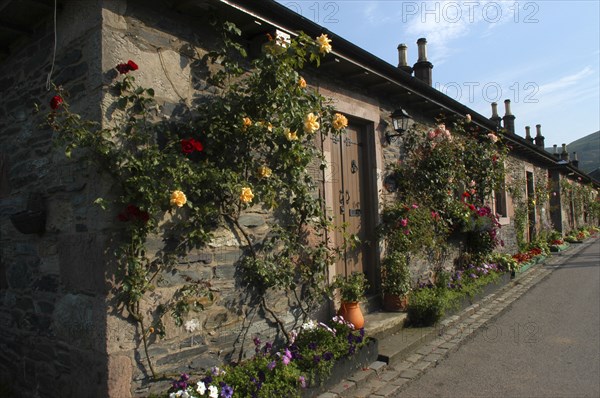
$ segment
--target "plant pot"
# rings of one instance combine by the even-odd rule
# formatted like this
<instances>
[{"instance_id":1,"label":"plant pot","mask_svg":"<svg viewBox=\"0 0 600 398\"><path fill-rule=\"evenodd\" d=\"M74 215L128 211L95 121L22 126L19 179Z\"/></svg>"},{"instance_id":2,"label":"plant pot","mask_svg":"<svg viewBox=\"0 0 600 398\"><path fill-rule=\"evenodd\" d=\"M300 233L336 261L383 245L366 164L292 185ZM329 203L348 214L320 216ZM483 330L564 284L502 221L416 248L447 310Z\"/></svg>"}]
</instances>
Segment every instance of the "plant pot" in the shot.
<instances>
[{"instance_id":1,"label":"plant pot","mask_svg":"<svg viewBox=\"0 0 600 398\"><path fill-rule=\"evenodd\" d=\"M383 297L383 307L385 311L392 312L405 312L408 307L408 295L384 294Z\"/></svg>"},{"instance_id":2,"label":"plant pot","mask_svg":"<svg viewBox=\"0 0 600 398\"><path fill-rule=\"evenodd\" d=\"M345 302L343 300L338 311L338 315L343 317L346 320L353 324L356 329L359 329L363 327L365 322L360 306L359 302Z\"/></svg>"}]
</instances>

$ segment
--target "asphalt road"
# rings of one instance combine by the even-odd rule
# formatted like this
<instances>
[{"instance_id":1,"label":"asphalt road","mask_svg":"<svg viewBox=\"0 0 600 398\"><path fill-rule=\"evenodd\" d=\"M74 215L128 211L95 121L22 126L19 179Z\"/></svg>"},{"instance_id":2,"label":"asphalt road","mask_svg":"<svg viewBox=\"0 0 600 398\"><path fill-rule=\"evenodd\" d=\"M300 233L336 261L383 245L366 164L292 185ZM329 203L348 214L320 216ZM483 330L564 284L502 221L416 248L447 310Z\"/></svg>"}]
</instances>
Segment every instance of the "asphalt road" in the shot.
<instances>
[{"instance_id":1,"label":"asphalt road","mask_svg":"<svg viewBox=\"0 0 600 398\"><path fill-rule=\"evenodd\" d=\"M396 396L401 397L569 397L600 398L600 240L596 239L594 243L583 250L512 304L504 313L475 333L473 338L464 343L458 350L429 370L420 378L412 382Z\"/></svg>"}]
</instances>

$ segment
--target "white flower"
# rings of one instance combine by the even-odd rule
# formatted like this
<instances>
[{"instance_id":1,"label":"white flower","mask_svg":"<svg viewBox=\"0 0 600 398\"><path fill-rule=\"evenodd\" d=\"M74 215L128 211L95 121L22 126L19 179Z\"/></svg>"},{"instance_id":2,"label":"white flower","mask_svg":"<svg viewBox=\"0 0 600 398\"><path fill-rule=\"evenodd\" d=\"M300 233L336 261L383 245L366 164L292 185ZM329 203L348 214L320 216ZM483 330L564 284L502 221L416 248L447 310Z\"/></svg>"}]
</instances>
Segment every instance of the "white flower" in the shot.
<instances>
[{"instance_id":1,"label":"white flower","mask_svg":"<svg viewBox=\"0 0 600 398\"><path fill-rule=\"evenodd\" d=\"M204 395L206 391L206 386L203 381L198 381L197 384L196 390L200 395Z\"/></svg>"},{"instance_id":2,"label":"white flower","mask_svg":"<svg viewBox=\"0 0 600 398\"><path fill-rule=\"evenodd\" d=\"M208 387L209 393L209 397L212 398L218 398L218 390L216 386L212 386L212 385Z\"/></svg>"},{"instance_id":3,"label":"white flower","mask_svg":"<svg viewBox=\"0 0 600 398\"><path fill-rule=\"evenodd\" d=\"M169 396L169 398L189 398L191 397L189 393L187 391L183 390L179 390L179 391L172 393Z\"/></svg>"},{"instance_id":4,"label":"white flower","mask_svg":"<svg viewBox=\"0 0 600 398\"><path fill-rule=\"evenodd\" d=\"M301 326L302 330L312 330L317 328L317 323L312 320L309 320L309 321L305 323Z\"/></svg>"},{"instance_id":5,"label":"white flower","mask_svg":"<svg viewBox=\"0 0 600 398\"><path fill-rule=\"evenodd\" d=\"M200 322L196 319L192 319L190 320L185 322L184 327L187 332L192 333L201 327Z\"/></svg>"}]
</instances>

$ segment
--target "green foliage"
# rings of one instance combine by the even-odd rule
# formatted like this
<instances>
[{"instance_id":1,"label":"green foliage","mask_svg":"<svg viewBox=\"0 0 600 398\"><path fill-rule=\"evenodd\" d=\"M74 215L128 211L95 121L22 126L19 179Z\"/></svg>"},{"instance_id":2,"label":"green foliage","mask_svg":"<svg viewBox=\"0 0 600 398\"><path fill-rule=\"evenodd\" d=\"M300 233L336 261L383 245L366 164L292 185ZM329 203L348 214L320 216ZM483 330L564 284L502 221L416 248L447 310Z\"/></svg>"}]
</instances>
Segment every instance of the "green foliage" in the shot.
<instances>
[{"instance_id":1,"label":"green foliage","mask_svg":"<svg viewBox=\"0 0 600 398\"><path fill-rule=\"evenodd\" d=\"M434 287L430 288L425 288L414 291L411 295L407 311L408 321L411 326L429 326L434 324L441 319L448 310L457 306L460 298L460 295L453 291L442 287Z\"/></svg>"},{"instance_id":2,"label":"green foliage","mask_svg":"<svg viewBox=\"0 0 600 398\"><path fill-rule=\"evenodd\" d=\"M393 251L384 258L381 265L382 271L382 290L384 294L389 294L401 296L408 294L412 289L412 279L409 267L408 266L408 255L399 252Z\"/></svg>"},{"instance_id":3,"label":"green foliage","mask_svg":"<svg viewBox=\"0 0 600 398\"><path fill-rule=\"evenodd\" d=\"M229 227L242 241L245 255L238 268L241 283L260 298L259 303L286 335L285 325L268 306L265 296L270 289L299 295L297 313L305 315L324 293L325 272L335 255L323 239L330 224L324 215L309 168L324 163L321 152L315 144L317 135L341 134L347 122L316 90L308 88L298 72L308 61L318 64L323 52L322 43L302 34L286 43L273 40L266 44L260 57L251 61L245 60L245 51L239 40L240 30L231 23L224 23L221 48L206 57L214 72L209 80L218 88L216 95L204 97L199 106L176 118L161 114L152 89L136 85L133 68L123 72L109 92L115 95L110 122L102 124L86 120L71 111L66 100L48 115L48 123L56 132L56 143L65 148L66 156L79 156L91 159L112 178L115 184L114 198L100 198L95 201L110 211L119 212L125 239L114 255L119 265L119 300L140 325L145 350L148 331L138 304L153 289L161 273L172 268L177 258L210 242L217 227ZM156 313L171 313L179 325L189 310L203 308L200 304L211 297L211 286L203 281L184 281L183 287ZM276 221L264 241L256 241L239 222L240 216L252 206L259 206L274 213ZM145 242L150 234L167 242L164 249L156 253L149 253ZM321 241L313 245L306 244L309 236ZM68 94L59 89L61 99ZM163 326L159 319L154 325Z\"/></svg>"},{"instance_id":4,"label":"green foliage","mask_svg":"<svg viewBox=\"0 0 600 398\"><path fill-rule=\"evenodd\" d=\"M364 273L355 271L348 275L336 275L334 283L330 286L334 289L339 289L340 295L343 302L357 302L363 300L369 285Z\"/></svg>"},{"instance_id":5,"label":"green foliage","mask_svg":"<svg viewBox=\"0 0 600 398\"><path fill-rule=\"evenodd\" d=\"M483 291L484 287L492 283L496 283L509 266L493 262L472 263L460 266L461 268L453 272L442 271L437 273L435 283L422 286L411 294L408 309L408 321L411 326L428 326L432 325L442 318L450 310L457 309L461 302L467 298L472 299ZM508 259L501 258L502 262L509 263Z\"/></svg>"}]
</instances>

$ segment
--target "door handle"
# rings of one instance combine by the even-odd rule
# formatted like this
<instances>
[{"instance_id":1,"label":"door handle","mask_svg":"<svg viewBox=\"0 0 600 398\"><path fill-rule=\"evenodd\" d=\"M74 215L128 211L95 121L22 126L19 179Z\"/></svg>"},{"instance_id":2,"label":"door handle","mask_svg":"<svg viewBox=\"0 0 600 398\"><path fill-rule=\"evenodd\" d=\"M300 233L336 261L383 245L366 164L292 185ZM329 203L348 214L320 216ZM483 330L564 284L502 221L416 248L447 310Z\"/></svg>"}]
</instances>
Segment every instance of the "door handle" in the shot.
<instances>
[{"instance_id":1,"label":"door handle","mask_svg":"<svg viewBox=\"0 0 600 398\"><path fill-rule=\"evenodd\" d=\"M343 190L340 190L339 193L339 203L340 205L344 205L344 194Z\"/></svg>"},{"instance_id":2,"label":"door handle","mask_svg":"<svg viewBox=\"0 0 600 398\"><path fill-rule=\"evenodd\" d=\"M350 194L348 190L346 190L346 204L349 204L350 200Z\"/></svg>"}]
</instances>

